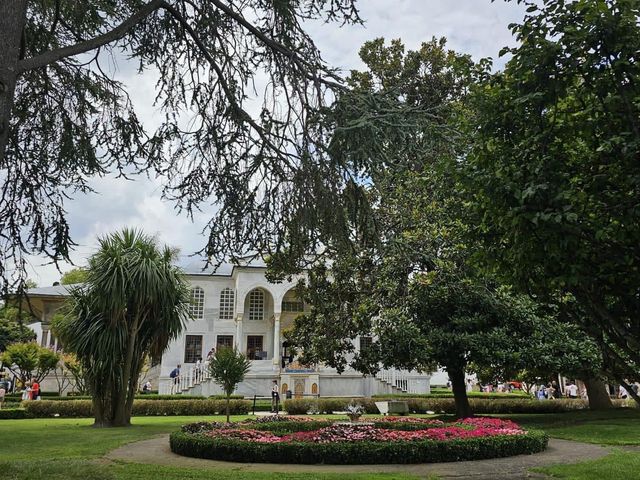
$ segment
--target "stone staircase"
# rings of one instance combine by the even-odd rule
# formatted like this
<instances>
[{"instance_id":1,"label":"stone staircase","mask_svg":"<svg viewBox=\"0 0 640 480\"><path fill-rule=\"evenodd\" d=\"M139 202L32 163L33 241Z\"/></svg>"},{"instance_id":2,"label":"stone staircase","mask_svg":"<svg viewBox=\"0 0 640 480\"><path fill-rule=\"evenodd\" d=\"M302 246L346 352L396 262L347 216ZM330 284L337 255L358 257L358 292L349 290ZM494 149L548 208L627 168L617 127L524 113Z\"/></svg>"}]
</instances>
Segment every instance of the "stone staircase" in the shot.
<instances>
[{"instance_id":1,"label":"stone staircase","mask_svg":"<svg viewBox=\"0 0 640 480\"><path fill-rule=\"evenodd\" d=\"M376 374L375 378L388 388L386 393L395 394L405 393L416 394L425 394L430 392L429 381L430 375L428 375L413 371L394 369L382 369Z\"/></svg>"}]
</instances>

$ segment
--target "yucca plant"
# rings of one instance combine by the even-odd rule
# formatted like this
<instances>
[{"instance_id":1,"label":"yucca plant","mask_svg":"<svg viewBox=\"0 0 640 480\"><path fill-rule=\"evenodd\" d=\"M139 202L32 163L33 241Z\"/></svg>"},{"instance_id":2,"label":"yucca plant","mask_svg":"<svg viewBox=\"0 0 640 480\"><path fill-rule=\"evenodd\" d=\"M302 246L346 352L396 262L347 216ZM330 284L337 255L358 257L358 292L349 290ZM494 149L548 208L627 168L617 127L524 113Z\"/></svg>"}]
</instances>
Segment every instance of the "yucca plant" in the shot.
<instances>
[{"instance_id":1,"label":"yucca plant","mask_svg":"<svg viewBox=\"0 0 640 480\"><path fill-rule=\"evenodd\" d=\"M72 291L67 313L55 322L54 328L66 351L75 353L85 369L87 383L93 398L95 427L130 426L131 413L139 375L147 355L158 359L170 343L183 330L188 319L189 289L180 269L173 264L175 252L167 247L159 247L157 239L136 230L126 229L99 239L100 249L89 260L86 283Z\"/></svg>"}]
</instances>

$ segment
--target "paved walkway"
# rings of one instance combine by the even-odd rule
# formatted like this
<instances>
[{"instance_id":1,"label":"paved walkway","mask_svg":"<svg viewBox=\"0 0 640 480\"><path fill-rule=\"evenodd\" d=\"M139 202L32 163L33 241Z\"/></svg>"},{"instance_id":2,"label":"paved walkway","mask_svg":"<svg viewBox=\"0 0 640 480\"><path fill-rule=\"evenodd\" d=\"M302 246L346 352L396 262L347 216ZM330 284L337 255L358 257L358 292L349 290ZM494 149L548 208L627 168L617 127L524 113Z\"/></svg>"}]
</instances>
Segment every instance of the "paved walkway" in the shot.
<instances>
[{"instance_id":1,"label":"paved walkway","mask_svg":"<svg viewBox=\"0 0 640 480\"><path fill-rule=\"evenodd\" d=\"M226 462L185 457L172 453L169 447L168 435L128 444L108 453L105 458L109 460L118 460L130 462L201 468L222 468L253 472L293 472L326 473L330 472L359 473L403 473L424 476L435 474L444 479L493 480L497 478L512 479L548 478L544 476L528 472L529 468L559 464L566 464L601 458L609 453L608 449L598 445L555 439L550 440L548 449L541 453L533 455L523 455L497 459L433 464L397 465L325 465L259 464Z\"/></svg>"}]
</instances>

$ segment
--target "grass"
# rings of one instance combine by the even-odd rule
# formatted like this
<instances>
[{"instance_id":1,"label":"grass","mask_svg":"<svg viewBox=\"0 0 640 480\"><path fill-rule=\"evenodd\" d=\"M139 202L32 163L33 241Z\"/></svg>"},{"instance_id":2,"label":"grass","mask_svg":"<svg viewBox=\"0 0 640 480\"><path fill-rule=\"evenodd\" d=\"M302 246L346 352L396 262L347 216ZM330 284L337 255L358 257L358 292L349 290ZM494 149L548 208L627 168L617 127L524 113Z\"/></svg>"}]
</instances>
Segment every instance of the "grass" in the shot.
<instances>
[{"instance_id":1,"label":"grass","mask_svg":"<svg viewBox=\"0 0 640 480\"><path fill-rule=\"evenodd\" d=\"M235 469L224 470L209 468L190 468L116 462L108 465L90 461L72 460L44 460L25 462L0 462L0 469L3 473L2 478L8 480L32 480L36 479L57 480L140 480L201 480L205 479L228 480L279 480L285 478L289 480L417 480L418 477L401 474L352 474L336 473L328 474L306 473L274 473L250 471L243 471ZM432 476L424 480L438 480Z\"/></svg>"},{"instance_id":2,"label":"grass","mask_svg":"<svg viewBox=\"0 0 640 480\"><path fill-rule=\"evenodd\" d=\"M0 451L3 459L8 458L15 460L28 460L36 458L54 459L59 458L96 458L123 444L148 438L177 430L182 424L194 421L195 417L139 417L133 419L134 425L128 428L95 429L90 426L94 422L90 419L50 419L4 420L0 423L3 433L0 437ZM220 420L224 417L204 417L202 420ZM236 416L232 420L240 420L247 417Z\"/></svg>"},{"instance_id":3,"label":"grass","mask_svg":"<svg viewBox=\"0 0 640 480\"><path fill-rule=\"evenodd\" d=\"M551 437L582 442L606 445L640 445L640 409L618 409L610 411L593 412L589 411L582 411L554 414L501 415L501 417L510 418L523 426L545 430Z\"/></svg>"},{"instance_id":4,"label":"grass","mask_svg":"<svg viewBox=\"0 0 640 480\"><path fill-rule=\"evenodd\" d=\"M637 479L640 475L640 452L636 452L620 450L614 450L611 454L604 458L599 460L589 461L573 465L562 465L533 469L533 471L546 474L552 478L571 480L602 480L603 478L622 479Z\"/></svg>"},{"instance_id":5,"label":"grass","mask_svg":"<svg viewBox=\"0 0 640 480\"><path fill-rule=\"evenodd\" d=\"M145 479L162 480L195 479L238 480L260 479L273 480L284 478L282 473L175 467L117 462L105 463L100 457L121 445L174 431L182 424L201 420L222 421L222 416L206 417L135 417L131 428L92 429L90 419L41 419L0 421L0 471L3 479L20 480L36 480L40 478L50 480L77 480L89 478L96 480ZM621 409L612 411L598 412L582 411L554 414L499 415L504 418L510 418L526 427L541 428L556 438L609 445L640 445L640 409ZM640 470L640 453L616 448L612 454L602 459L573 465L547 467L536 470L553 478L583 480L607 478L637 478ZM408 480L418 478L402 474L323 474L297 473L293 467L284 477L290 480ZM233 421L242 420L247 416L234 416ZM322 416L330 418L343 418L339 416ZM453 417L440 417L449 420Z\"/></svg>"},{"instance_id":6,"label":"grass","mask_svg":"<svg viewBox=\"0 0 640 480\"><path fill-rule=\"evenodd\" d=\"M177 430L182 424L201 420L224 421L222 416L206 417L138 417L133 419L133 425L129 428L95 429L91 427L92 419L51 419L5 420L1 421L0 448L1 455L0 470L3 479L18 480L34 480L38 479L57 480L83 480L89 478L93 480L149 479L158 480L200 479L233 480L254 480L258 478L268 480L283 479L282 473L240 471L236 469L220 470L170 467L119 462L106 464L98 458L121 445ZM332 474L286 473L287 480L413 480L414 476L398 474ZM233 416L232 421L238 421L247 418L247 416Z\"/></svg>"}]
</instances>

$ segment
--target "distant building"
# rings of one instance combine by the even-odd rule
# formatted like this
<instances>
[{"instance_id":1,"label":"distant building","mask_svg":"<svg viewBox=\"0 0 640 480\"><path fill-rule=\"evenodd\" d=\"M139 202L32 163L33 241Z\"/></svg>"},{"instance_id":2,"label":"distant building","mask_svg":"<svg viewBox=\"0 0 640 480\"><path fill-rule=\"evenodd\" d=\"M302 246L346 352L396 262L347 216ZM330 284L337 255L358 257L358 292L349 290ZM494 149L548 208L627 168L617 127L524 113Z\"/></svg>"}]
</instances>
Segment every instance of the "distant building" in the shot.
<instances>
[{"instance_id":1,"label":"distant building","mask_svg":"<svg viewBox=\"0 0 640 480\"><path fill-rule=\"evenodd\" d=\"M237 265L223 264L216 270L202 271L199 265L190 265L184 268L191 290L190 313L193 319L179 338L172 342L162 358L157 380L160 394L181 393L208 396L221 393L220 388L203 373L207 354L212 349L232 346L244 353L252 362L250 371L236 392L246 396L266 396L270 394L273 380L277 380L283 395L290 390L294 396L369 396L377 394L406 392L413 393L430 393L430 375L396 370L383 370L375 377L365 377L357 371L348 369L341 374L323 365L303 365L292 356L283 338L282 331L291 327L296 316L304 312L306 307L295 295L296 278L292 282L270 283L265 277L266 266L260 260ZM33 313L42 321L38 340L41 344L56 346L58 341L50 333L50 320L69 293L69 286L60 286L32 289L28 293ZM372 338L367 336L355 339L355 349L366 348ZM169 375L178 364L182 366L179 384Z\"/></svg>"}]
</instances>

